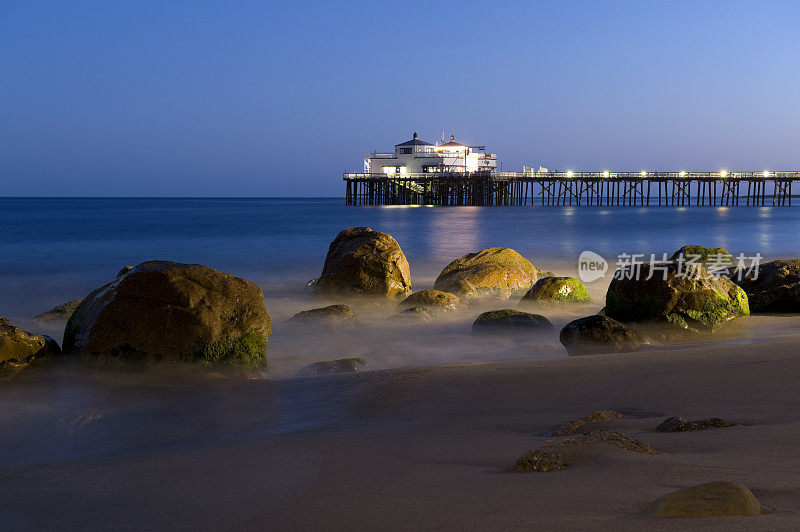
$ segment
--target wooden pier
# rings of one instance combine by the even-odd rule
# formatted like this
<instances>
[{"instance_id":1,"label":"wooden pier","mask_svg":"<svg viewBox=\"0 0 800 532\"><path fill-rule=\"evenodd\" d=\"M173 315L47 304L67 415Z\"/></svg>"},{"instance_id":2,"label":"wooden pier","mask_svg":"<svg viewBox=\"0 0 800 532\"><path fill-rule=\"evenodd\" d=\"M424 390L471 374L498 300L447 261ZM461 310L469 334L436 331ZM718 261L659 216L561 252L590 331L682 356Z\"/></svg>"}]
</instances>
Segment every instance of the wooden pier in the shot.
<instances>
[{"instance_id":1,"label":"wooden pier","mask_svg":"<svg viewBox=\"0 0 800 532\"><path fill-rule=\"evenodd\" d=\"M726 172L566 172L517 172L383 174L344 173L343 178L346 184L346 205L424 205L447 206L568 206L791 206L792 183L800 180L800 171Z\"/></svg>"}]
</instances>

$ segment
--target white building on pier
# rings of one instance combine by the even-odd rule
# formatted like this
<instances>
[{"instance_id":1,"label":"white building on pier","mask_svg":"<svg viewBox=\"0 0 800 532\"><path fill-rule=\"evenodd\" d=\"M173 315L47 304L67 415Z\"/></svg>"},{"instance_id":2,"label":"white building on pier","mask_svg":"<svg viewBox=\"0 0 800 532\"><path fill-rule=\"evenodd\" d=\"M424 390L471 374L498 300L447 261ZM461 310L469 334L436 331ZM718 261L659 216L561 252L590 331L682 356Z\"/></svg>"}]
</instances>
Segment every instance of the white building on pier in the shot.
<instances>
[{"instance_id":1,"label":"white building on pier","mask_svg":"<svg viewBox=\"0 0 800 532\"><path fill-rule=\"evenodd\" d=\"M495 171L497 167L497 154L487 153L485 146L471 146L458 143L452 134L449 142L432 144L419 139L415 131L411 140L396 145L394 153L380 153L374 152L365 156L364 163L364 171L373 174L408 174L442 172L468 173L484 171Z\"/></svg>"}]
</instances>

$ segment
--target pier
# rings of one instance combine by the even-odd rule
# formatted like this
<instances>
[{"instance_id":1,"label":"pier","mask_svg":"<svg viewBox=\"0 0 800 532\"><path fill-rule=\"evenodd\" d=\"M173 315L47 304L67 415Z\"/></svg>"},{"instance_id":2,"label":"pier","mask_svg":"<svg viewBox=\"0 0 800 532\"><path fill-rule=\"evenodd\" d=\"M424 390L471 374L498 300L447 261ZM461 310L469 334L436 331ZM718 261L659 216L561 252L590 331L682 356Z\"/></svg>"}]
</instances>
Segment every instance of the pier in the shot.
<instances>
[{"instance_id":1,"label":"pier","mask_svg":"<svg viewBox=\"0 0 800 532\"><path fill-rule=\"evenodd\" d=\"M800 171L729 172L724 170L715 172L608 172L495 172L448 173L444 172L387 174L383 173L344 173L347 205L419 205L454 206L659 206L792 206L792 183L800 180Z\"/></svg>"}]
</instances>

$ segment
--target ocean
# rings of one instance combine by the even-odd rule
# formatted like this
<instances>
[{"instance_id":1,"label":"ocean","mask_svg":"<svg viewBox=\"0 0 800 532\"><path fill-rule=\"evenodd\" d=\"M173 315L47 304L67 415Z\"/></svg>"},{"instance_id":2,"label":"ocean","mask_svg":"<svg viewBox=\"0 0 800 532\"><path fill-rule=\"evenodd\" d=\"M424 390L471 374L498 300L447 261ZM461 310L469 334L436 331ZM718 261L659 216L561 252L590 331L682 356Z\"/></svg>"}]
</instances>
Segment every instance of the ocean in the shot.
<instances>
[{"instance_id":1,"label":"ocean","mask_svg":"<svg viewBox=\"0 0 800 532\"><path fill-rule=\"evenodd\" d=\"M320 274L330 240L348 226L366 226L394 235L410 262L414 289L430 288L441 268L459 256L494 245L514 248L539 267L559 274L576 275L578 255L586 249L600 254L613 265L620 253L671 253L686 243L723 247L735 254L762 255L765 259L800 257L800 209L779 207L346 207L343 199L129 198L0 198L0 313L22 328L60 338L64 325L36 323L32 317L58 304L80 298L114 278L120 268L154 258L202 264L251 280L262 287L276 333L270 341L270 357L277 374L289 374L310 361L364 355L374 367L472 361L533 356L565 356L557 342L534 346L505 345L500 348L469 340L469 325L474 317L469 313L430 327L410 340L407 326L395 331L389 310L366 309L374 325L361 345L349 339L338 342L281 337L281 323L296 312L322 305L305 293L305 284ZM588 285L599 311L608 278ZM551 318L557 326L574 315L568 313Z\"/></svg>"}]
</instances>

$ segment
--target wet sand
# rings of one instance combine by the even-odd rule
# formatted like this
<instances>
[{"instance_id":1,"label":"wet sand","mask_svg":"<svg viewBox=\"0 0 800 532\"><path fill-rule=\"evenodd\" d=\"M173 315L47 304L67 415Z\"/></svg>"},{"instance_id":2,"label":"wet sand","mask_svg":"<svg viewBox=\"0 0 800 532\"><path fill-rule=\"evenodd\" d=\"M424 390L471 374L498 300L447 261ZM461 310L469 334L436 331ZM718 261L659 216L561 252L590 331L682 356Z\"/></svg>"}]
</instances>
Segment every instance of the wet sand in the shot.
<instances>
[{"instance_id":1,"label":"wet sand","mask_svg":"<svg viewBox=\"0 0 800 532\"><path fill-rule=\"evenodd\" d=\"M780 530L795 528L800 517L800 387L800 336L786 333L761 344L693 346L614 355L396 369L344 375L243 382L209 375L100 373L70 363L30 369L0 388L0 515L4 528L227 529L414 529L576 529L675 529L698 528ZM641 455L598 444L580 455L565 472L520 474L509 471L518 456L553 439L542 435L553 427L601 408L618 410L630 418L601 424L651 444L661 454ZM731 480L746 484L773 513L758 517L662 520L647 516L647 509L657 497L680 488L715 480ZM653 433L651 428L672 415L693 419L721 416L739 424L735 427L683 433Z\"/></svg>"}]
</instances>

